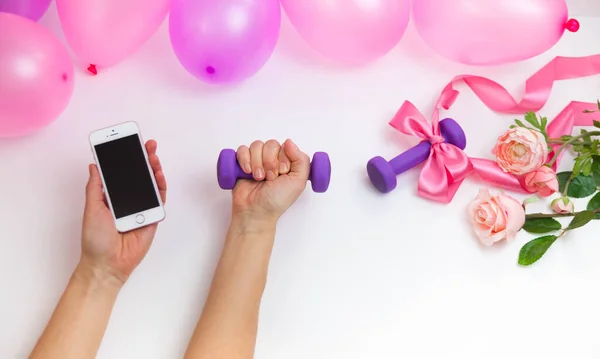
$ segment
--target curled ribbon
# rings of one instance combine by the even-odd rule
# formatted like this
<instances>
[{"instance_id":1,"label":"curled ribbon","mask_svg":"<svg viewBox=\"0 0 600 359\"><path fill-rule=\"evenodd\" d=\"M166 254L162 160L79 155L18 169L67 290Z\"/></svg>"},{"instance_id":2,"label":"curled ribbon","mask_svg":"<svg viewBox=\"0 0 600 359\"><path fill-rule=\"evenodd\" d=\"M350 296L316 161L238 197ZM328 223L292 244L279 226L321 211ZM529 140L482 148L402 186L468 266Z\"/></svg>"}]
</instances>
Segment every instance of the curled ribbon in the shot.
<instances>
[{"instance_id":1,"label":"curled ribbon","mask_svg":"<svg viewBox=\"0 0 600 359\"><path fill-rule=\"evenodd\" d=\"M539 111L547 102L555 81L585 77L600 74L600 55L583 57L556 57L527 80L525 86L525 93L521 101L517 101L504 87L494 81L481 76L463 75L455 77L443 90L435 107L429 131L425 117L409 102L405 102L390 123L393 127L406 134L416 136L430 141L432 145L431 153L420 175L418 187L420 196L445 203L450 202L463 180L471 173L477 173L482 180L495 186L519 192L526 192L518 178L511 174L505 173L494 161L487 159L467 157L461 149L439 140L439 115L440 107L448 111L460 93L453 87L463 81L487 107L496 112L513 114ZM594 120L599 116L583 112L587 110L598 110L597 103L572 102L548 125L547 131L549 138L559 138L564 135L570 135L575 126L592 126ZM562 156L561 153L554 165L555 170ZM554 151L561 146L552 144Z\"/></svg>"}]
</instances>

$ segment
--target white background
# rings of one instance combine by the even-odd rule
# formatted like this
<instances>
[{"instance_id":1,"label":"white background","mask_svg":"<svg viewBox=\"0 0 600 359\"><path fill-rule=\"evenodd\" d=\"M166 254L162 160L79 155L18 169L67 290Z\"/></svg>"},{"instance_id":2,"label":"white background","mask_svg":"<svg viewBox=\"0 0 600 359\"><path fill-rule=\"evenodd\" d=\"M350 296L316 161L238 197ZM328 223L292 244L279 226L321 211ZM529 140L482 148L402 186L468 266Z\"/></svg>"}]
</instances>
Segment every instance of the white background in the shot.
<instances>
[{"instance_id":1,"label":"white background","mask_svg":"<svg viewBox=\"0 0 600 359\"><path fill-rule=\"evenodd\" d=\"M88 162L93 160L86 137L92 130L127 120L137 120L146 139L156 138L169 185L168 214L148 255L120 293L98 358L181 358L201 310L221 248L229 217L230 194L216 186L215 164L219 150L258 140L294 138L306 152L329 151L334 168L330 190L324 195L307 191L280 222L262 306L256 359L385 358L599 358L600 223L591 224L556 242L542 260L528 269L516 266L519 248L532 237L522 232L514 243L483 247L474 239L463 212L482 184L467 179L450 205L436 204L416 196L417 169L401 175L397 190L385 196L374 190L366 178L365 163L376 154L390 159L416 142L396 133L387 123L404 100L410 100L428 114L440 91L452 76L462 73L482 74L497 80L518 96L526 79L555 55L578 56L600 53L600 20L581 17L582 29L578 34L568 33L554 49L532 60L493 68L475 68L449 62L432 52L420 39L411 25L398 47L374 65L349 70L319 58L292 29L285 18L278 49L263 70L248 82L229 88L210 87L194 79L181 68L170 48L166 25L135 55L115 68L104 70L95 78L79 70L71 105L53 125L29 137L0 141L0 358L26 358L46 323L78 259L81 221ZM448 114L463 124L469 139L467 153L488 158L496 137L510 125L512 117L492 113L463 86L460 98ZM600 94L600 76L558 83L542 113L552 118L571 100L594 101ZM41 22L61 36L54 6ZM548 210L544 201L536 209Z\"/></svg>"},{"instance_id":2,"label":"white background","mask_svg":"<svg viewBox=\"0 0 600 359\"><path fill-rule=\"evenodd\" d=\"M600 16L600 3L596 0L566 0L569 7L569 11L571 15L584 16Z\"/></svg>"}]
</instances>

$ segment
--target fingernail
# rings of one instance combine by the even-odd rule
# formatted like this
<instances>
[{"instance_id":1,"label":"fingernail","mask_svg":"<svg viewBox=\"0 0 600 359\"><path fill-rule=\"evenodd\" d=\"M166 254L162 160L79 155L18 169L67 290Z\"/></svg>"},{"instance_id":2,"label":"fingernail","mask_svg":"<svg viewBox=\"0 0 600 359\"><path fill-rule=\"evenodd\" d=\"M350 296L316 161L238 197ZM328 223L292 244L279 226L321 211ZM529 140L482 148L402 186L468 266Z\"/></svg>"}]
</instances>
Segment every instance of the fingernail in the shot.
<instances>
[{"instance_id":1,"label":"fingernail","mask_svg":"<svg viewBox=\"0 0 600 359\"><path fill-rule=\"evenodd\" d=\"M247 162L244 166L244 172L246 173L250 173L252 172L251 165L248 163Z\"/></svg>"},{"instance_id":2,"label":"fingernail","mask_svg":"<svg viewBox=\"0 0 600 359\"><path fill-rule=\"evenodd\" d=\"M279 171L281 172L279 173L286 173L287 171L287 163L283 162L281 162Z\"/></svg>"},{"instance_id":3,"label":"fingernail","mask_svg":"<svg viewBox=\"0 0 600 359\"><path fill-rule=\"evenodd\" d=\"M267 180L273 180L277 177L276 176L275 172L271 171L268 171L266 177Z\"/></svg>"},{"instance_id":4,"label":"fingernail","mask_svg":"<svg viewBox=\"0 0 600 359\"><path fill-rule=\"evenodd\" d=\"M262 168L257 168L259 169L256 169L254 174L255 178L262 179L264 176L264 172Z\"/></svg>"}]
</instances>

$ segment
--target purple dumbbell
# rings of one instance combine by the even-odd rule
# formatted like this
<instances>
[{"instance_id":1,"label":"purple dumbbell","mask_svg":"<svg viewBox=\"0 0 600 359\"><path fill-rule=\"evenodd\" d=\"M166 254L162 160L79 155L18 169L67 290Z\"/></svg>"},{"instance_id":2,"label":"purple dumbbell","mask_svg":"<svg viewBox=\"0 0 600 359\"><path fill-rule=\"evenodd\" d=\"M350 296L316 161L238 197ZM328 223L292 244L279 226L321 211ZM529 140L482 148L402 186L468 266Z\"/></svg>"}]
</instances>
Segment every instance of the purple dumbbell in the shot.
<instances>
[{"instance_id":1,"label":"purple dumbbell","mask_svg":"<svg viewBox=\"0 0 600 359\"><path fill-rule=\"evenodd\" d=\"M381 157L375 157L370 160L367 165L367 170L370 180L375 187L383 193L388 193L395 189L397 185L397 176L409 169L423 162L429 158L431 146L430 142L425 140L419 144L389 161ZM447 118L439 122L441 134L447 142L463 150L466 148L466 137L464 131L457 122L450 118Z\"/></svg>"},{"instance_id":2,"label":"purple dumbbell","mask_svg":"<svg viewBox=\"0 0 600 359\"><path fill-rule=\"evenodd\" d=\"M219 185L222 189L229 190L233 189L238 179L246 179L253 180L252 174L247 174L242 170L237 161L235 149L223 149L219 156L217 166L217 176ZM331 164L328 154L324 152L316 152L313 157L310 168L309 180L311 181L313 191L319 193L326 192L329 186L331 175Z\"/></svg>"}]
</instances>

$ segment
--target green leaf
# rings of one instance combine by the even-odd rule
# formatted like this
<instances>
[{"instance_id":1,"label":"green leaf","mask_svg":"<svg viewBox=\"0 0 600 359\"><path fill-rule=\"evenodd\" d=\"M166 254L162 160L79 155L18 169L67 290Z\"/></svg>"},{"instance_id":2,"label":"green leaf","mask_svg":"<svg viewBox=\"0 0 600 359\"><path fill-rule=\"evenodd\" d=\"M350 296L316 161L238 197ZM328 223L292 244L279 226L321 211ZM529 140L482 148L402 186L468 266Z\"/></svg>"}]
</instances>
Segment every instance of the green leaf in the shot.
<instances>
[{"instance_id":1,"label":"green leaf","mask_svg":"<svg viewBox=\"0 0 600 359\"><path fill-rule=\"evenodd\" d=\"M581 172L582 167L583 165L583 161L580 159L576 159L573 168L573 172L572 176L575 177L577 177Z\"/></svg>"},{"instance_id":2,"label":"green leaf","mask_svg":"<svg viewBox=\"0 0 600 359\"><path fill-rule=\"evenodd\" d=\"M519 255L518 263L523 266L528 266L534 263L540 259L544 255L551 245L555 242L558 237L554 235L549 235L547 236L539 237L525 244L521 249Z\"/></svg>"},{"instance_id":3,"label":"green leaf","mask_svg":"<svg viewBox=\"0 0 600 359\"><path fill-rule=\"evenodd\" d=\"M592 210L590 211L599 210L600 208L600 192L599 192L589 201L587 206L587 210ZM595 219L600 219L600 213L596 213L595 215Z\"/></svg>"},{"instance_id":4,"label":"green leaf","mask_svg":"<svg viewBox=\"0 0 600 359\"><path fill-rule=\"evenodd\" d=\"M541 117L541 130L545 132L546 127L548 122L547 117Z\"/></svg>"},{"instance_id":5,"label":"green leaf","mask_svg":"<svg viewBox=\"0 0 600 359\"><path fill-rule=\"evenodd\" d=\"M594 127L600 128L600 121L594 120L593 123Z\"/></svg>"},{"instance_id":6,"label":"green leaf","mask_svg":"<svg viewBox=\"0 0 600 359\"><path fill-rule=\"evenodd\" d=\"M587 211L583 211L576 214L573 219L569 225L565 230L571 230L582 227L594 219L595 219L595 215L593 211L589 210L585 210Z\"/></svg>"},{"instance_id":7,"label":"green leaf","mask_svg":"<svg viewBox=\"0 0 600 359\"><path fill-rule=\"evenodd\" d=\"M540 129L540 124L536 115L534 112L527 112L525 115L525 120L529 123L534 127Z\"/></svg>"},{"instance_id":8,"label":"green leaf","mask_svg":"<svg viewBox=\"0 0 600 359\"><path fill-rule=\"evenodd\" d=\"M515 119L515 123L519 126L522 127L526 127L523 122L517 119Z\"/></svg>"},{"instance_id":9,"label":"green leaf","mask_svg":"<svg viewBox=\"0 0 600 359\"><path fill-rule=\"evenodd\" d=\"M600 156L593 156L592 175L594 178L597 186L600 187Z\"/></svg>"},{"instance_id":10,"label":"green leaf","mask_svg":"<svg viewBox=\"0 0 600 359\"><path fill-rule=\"evenodd\" d=\"M574 198L584 198L593 195L596 191L597 187L594 178L591 176L585 176L579 175L572 180L567 191L567 195Z\"/></svg>"},{"instance_id":11,"label":"green leaf","mask_svg":"<svg viewBox=\"0 0 600 359\"><path fill-rule=\"evenodd\" d=\"M563 172L557 173L557 177L559 184L559 192L563 193L566 183L571 176L572 174L572 172L568 171L567 172Z\"/></svg>"},{"instance_id":12,"label":"green leaf","mask_svg":"<svg viewBox=\"0 0 600 359\"><path fill-rule=\"evenodd\" d=\"M579 175L572 179L569 185L567 193L568 197L581 198L588 197L596 192L598 186L595 181L593 176L585 176ZM559 191L564 192L565 185L568 180L571 176L573 172L562 172L557 174L559 185Z\"/></svg>"},{"instance_id":13,"label":"green leaf","mask_svg":"<svg viewBox=\"0 0 600 359\"><path fill-rule=\"evenodd\" d=\"M585 176L590 176L592 172L592 161L589 159L587 159L584 163L582 169L582 174Z\"/></svg>"},{"instance_id":14,"label":"green leaf","mask_svg":"<svg viewBox=\"0 0 600 359\"><path fill-rule=\"evenodd\" d=\"M534 195L534 196L526 198L523 202L523 206L527 206L526 205L538 202L540 199L541 198L536 195Z\"/></svg>"},{"instance_id":15,"label":"green leaf","mask_svg":"<svg viewBox=\"0 0 600 359\"><path fill-rule=\"evenodd\" d=\"M600 99L598 99L597 102L598 109L600 110Z\"/></svg>"},{"instance_id":16,"label":"green leaf","mask_svg":"<svg viewBox=\"0 0 600 359\"><path fill-rule=\"evenodd\" d=\"M522 229L530 233L540 234L547 233L559 230L562 228L561 224L553 218L534 218L530 219L527 219Z\"/></svg>"}]
</instances>

